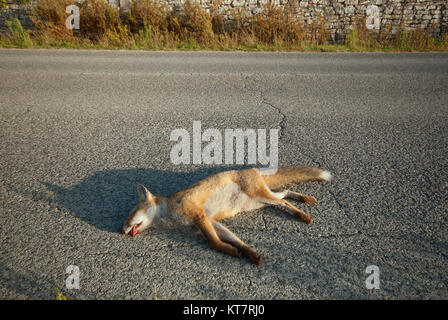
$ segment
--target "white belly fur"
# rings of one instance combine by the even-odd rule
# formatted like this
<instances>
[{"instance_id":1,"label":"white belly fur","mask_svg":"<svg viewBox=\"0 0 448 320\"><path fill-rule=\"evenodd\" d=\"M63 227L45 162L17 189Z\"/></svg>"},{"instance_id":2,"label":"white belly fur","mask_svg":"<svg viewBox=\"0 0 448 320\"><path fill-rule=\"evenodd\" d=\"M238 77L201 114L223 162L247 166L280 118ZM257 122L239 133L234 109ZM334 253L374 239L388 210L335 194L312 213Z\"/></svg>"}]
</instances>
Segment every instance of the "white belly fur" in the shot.
<instances>
[{"instance_id":1,"label":"white belly fur","mask_svg":"<svg viewBox=\"0 0 448 320\"><path fill-rule=\"evenodd\" d=\"M216 214L222 211L231 211L234 215L240 212L254 210L260 208L264 206L264 204L250 197L242 191L238 184L231 182L226 185L214 191L209 197L206 201L203 207L208 217L211 217Z\"/></svg>"}]
</instances>

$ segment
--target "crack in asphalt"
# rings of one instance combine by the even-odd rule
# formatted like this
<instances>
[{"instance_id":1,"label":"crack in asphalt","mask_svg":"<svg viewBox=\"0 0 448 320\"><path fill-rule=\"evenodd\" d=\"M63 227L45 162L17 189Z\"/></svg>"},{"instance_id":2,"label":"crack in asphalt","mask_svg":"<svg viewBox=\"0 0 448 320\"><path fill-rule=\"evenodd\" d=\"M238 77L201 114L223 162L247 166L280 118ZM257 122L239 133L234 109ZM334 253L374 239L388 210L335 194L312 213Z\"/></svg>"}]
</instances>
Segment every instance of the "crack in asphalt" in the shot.
<instances>
[{"instance_id":1,"label":"crack in asphalt","mask_svg":"<svg viewBox=\"0 0 448 320\"><path fill-rule=\"evenodd\" d=\"M254 81L255 83L255 80L251 79L250 76L246 76L243 85L244 90L248 91L257 92L259 93L261 100L261 104L266 105L272 109L276 110L276 112L280 115L281 119L278 125L280 128L280 134L279 141L280 139L281 141L284 136L286 128L286 116L279 107L276 106L266 98L262 90L257 91L248 87L247 82L248 81Z\"/></svg>"},{"instance_id":2,"label":"crack in asphalt","mask_svg":"<svg viewBox=\"0 0 448 320\"><path fill-rule=\"evenodd\" d=\"M269 230L268 229L265 216L262 212L261 217L263 224L263 228L261 229L265 230Z\"/></svg>"},{"instance_id":3,"label":"crack in asphalt","mask_svg":"<svg viewBox=\"0 0 448 320\"><path fill-rule=\"evenodd\" d=\"M283 140L282 139L284 136L286 128L286 115L282 112L280 108L275 106L275 105L268 101L265 97L262 90L261 92L260 90L260 96L262 100L262 104L268 105L270 107L274 109L278 112L282 119L281 120L279 123L280 131L280 135L279 140Z\"/></svg>"}]
</instances>

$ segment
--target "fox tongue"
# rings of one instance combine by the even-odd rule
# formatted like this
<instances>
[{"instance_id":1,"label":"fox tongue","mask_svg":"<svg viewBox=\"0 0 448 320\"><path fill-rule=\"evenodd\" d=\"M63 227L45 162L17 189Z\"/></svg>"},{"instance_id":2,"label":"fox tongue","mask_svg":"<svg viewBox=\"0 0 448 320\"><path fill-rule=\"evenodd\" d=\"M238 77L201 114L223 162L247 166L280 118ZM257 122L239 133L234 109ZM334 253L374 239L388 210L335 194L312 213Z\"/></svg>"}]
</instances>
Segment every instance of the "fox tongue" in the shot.
<instances>
[{"instance_id":1,"label":"fox tongue","mask_svg":"<svg viewBox=\"0 0 448 320\"><path fill-rule=\"evenodd\" d=\"M137 225L134 225L131 230L130 232L131 236L133 236L138 233L137 229Z\"/></svg>"}]
</instances>

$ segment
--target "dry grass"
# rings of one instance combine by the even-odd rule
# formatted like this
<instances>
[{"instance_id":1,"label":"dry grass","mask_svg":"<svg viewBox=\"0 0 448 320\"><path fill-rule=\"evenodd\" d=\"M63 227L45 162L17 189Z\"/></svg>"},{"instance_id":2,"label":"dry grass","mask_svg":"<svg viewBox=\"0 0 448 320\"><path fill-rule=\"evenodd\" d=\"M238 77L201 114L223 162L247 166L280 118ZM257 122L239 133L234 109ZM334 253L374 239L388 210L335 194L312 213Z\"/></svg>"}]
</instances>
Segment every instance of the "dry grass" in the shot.
<instances>
[{"instance_id":1,"label":"dry grass","mask_svg":"<svg viewBox=\"0 0 448 320\"><path fill-rule=\"evenodd\" d=\"M405 31L401 28L391 37L391 26L383 26L380 32L368 30L365 26L365 21L359 21L352 29L347 31L346 43L342 45L328 45L329 29L323 16L319 16L311 21L306 21L296 18L297 6L296 2L280 7L270 3L266 4L261 12L251 16L246 16L244 11L235 8L232 13L234 21L232 25L223 25L223 15L219 9L219 0L216 0L208 10L202 9L198 3L187 0L179 11L170 11L165 3L154 0L133 0L129 12L122 14L116 8L108 6L104 0L92 0L76 3L80 10L81 23L79 30L68 30L65 25L68 14L64 11L67 6L73 4L73 0L38 0L33 9L33 22L37 28L25 32L15 21L9 32L0 39L0 45L5 46L28 47L114 48L135 49L198 49L221 50L298 50L343 51L394 50L401 51L424 50L448 50L447 36L436 38L430 37L430 31L421 30Z\"/></svg>"},{"instance_id":2,"label":"dry grass","mask_svg":"<svg viewBox=\"0 0 448 320\"><path fill-rule=\"evenodd\" d=\"M391 25L386 25L382 26L381 30L370 30L366 27L365 20L358 21L352 29L347 31L346 41L346 45L350 50L361 51L387 50L396 51L444 51L448 50L448 34L446 33L438 37L431 36L433 30L415 29L417 30L406 30L402 25L394 27Z\"/></svg>"}]
</instances>

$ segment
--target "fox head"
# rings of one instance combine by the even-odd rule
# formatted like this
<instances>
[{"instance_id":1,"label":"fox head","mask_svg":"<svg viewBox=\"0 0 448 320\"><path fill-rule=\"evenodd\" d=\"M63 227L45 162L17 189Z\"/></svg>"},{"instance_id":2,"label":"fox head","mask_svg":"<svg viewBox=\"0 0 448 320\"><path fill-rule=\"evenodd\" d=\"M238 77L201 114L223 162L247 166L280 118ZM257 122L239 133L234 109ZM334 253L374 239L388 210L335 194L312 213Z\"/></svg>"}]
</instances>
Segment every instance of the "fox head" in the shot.
<instances>
[{"instance_id":1,"label":"fox head","mask_svg":"<svg viewBox=\"0 0 448 320\"><path fill-rule=\"evenodd\" d=\"M125 222L122 228L123 234L128 235L134 236L139 233L140 233L149 227L153 221L160 209L160 200L157 196L153 196L149 190L142 185L138 185L138 189L139 201L137 205L130 213L129 218Z\"/></svg>"}]
</instances>

